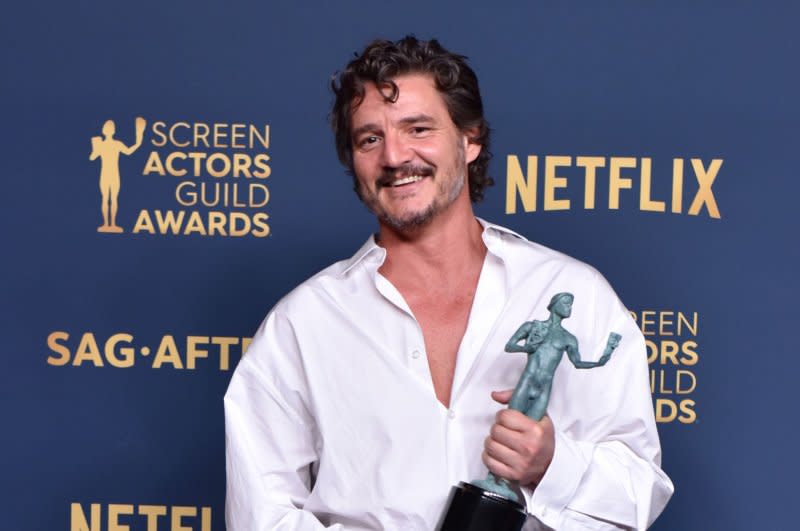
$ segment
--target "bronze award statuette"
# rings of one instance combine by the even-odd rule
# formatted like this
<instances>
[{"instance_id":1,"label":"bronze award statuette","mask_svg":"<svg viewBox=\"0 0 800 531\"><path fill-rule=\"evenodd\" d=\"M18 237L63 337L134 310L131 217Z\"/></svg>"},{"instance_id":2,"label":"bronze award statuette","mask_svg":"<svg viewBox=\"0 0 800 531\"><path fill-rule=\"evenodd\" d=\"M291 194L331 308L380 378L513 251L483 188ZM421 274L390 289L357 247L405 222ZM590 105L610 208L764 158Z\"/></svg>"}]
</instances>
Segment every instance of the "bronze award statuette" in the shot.
<instances>
[{"instance_id":1,"label":"bronze award statuette","mask_svg":"<svg viewBox=\"0 0 800 531\"><path fill-rule=\"evenodd\" d=\"M538 422L546 412L555 371L566 352L569 360L578 369L587 369L605 365L621 339L619 334L611 332L604 352L597 362L582 361L575 336L561 326L561 321L570 316L574 297L571 293L562 292L553 296L547 308L551 314L546 321L533 320L523 323L505 346L505 352L524 352L528 354L528 360L507 407L517 410ZM448 505L437 527L437 531L521 531L527 517L524 500L518 482L497 476L490 472L485 479L459 483L451 489Z\"/></svg>"}]
</instances>

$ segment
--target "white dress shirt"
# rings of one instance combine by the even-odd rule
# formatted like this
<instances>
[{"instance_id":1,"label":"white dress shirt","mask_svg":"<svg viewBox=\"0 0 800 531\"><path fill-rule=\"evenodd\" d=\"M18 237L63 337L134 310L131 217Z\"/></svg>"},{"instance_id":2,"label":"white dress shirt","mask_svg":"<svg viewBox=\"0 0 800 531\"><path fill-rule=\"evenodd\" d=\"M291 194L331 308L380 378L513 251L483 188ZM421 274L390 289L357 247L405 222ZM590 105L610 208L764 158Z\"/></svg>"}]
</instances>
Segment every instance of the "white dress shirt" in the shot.
<instances>
[{"instance_id":1,"label":"white dress shirt","mask_svg":"<svg viewBox=\"0 0 800 531\"><path fill-rule=\"evenodd\" d=\"M523 238L506 229L481 221L487 251L467 326L459 348L449 410L436 400L421 328L399 291L378 271L387 253L370 238L352 258L332 265L297 287L270 311L234 373L225 398L227 471L226 521L229 530L434 530L453 484L485 477L487 471L481 460L483 444L500 406L490 398L490 391L514 388L527 360L525 353L505 353L505 344L524 321L548 318L547 304L554 294L565 291L574 294L573 314L561 324L578 338L582 360L598 360L612 331L623 337L607 365L589 370L576 370L565 356L555 374L548 411L555 428L555 453L550 467L534 492L524 488L530 517L525 529L644 529L659 515L673 491L671 481L660 469L660 448L652 409L644 340L634 322L603 277L589 266Z\"/></svg>"}]
</instances>

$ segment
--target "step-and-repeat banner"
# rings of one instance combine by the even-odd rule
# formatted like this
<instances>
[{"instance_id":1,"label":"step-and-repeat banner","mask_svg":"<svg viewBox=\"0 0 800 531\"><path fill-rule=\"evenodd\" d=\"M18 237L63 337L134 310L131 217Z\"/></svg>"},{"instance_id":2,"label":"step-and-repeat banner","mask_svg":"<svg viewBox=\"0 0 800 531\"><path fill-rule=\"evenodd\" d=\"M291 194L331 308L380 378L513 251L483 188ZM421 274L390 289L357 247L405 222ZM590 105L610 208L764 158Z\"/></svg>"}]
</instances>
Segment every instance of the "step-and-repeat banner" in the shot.
<instances>
[{"instance_id":1,"label":"step-and-repeat banner","mask_svg":"<svg viewBox=\"0 0 800 531\"><path fill-rule=\"evenodd\" d=\"M332 262L350 256L377 225L352 192L352 182L337 162L327 122L330 77L372 38L429 37L468 57L479 76L493 136L491 173L497 182L477 209L479 215L594 265L611 281L646 337L654 408L663 445L663 465L677 491L654 530L791 529L798 440L793 395L797 370L797 221L799 112L797 9L761 3L686 3L661 7L632 2L529 3L524 7L412 2L374 5L308 2L291 5L171 3L49 2L6 7L2 22L2 229L3 359L2 382L2 530L224 530L224 439L222 398L231 375L266 311L293 286Z\"/></svg>"}]
</instances>

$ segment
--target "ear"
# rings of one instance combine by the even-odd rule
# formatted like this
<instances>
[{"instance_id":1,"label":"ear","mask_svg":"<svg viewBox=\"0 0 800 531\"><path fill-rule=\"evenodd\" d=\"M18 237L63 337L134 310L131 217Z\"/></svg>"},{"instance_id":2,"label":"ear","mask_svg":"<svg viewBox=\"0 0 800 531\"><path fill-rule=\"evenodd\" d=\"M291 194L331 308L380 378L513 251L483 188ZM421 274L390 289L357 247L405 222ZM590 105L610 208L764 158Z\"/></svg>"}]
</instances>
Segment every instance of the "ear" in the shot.
<instances>
[{"instance_id":1,"label":"ear","mask_svg":"<svg viewBox=\"0 0 800 531\"><path fill-rule=\"evenodd\" d=\"M474 139L478 136L478 127L474 127L463 131L463 138L466 163L468 164L474 161L480 153L482 149L482 145L477 143Z\"/></svg>"}]
</instances>

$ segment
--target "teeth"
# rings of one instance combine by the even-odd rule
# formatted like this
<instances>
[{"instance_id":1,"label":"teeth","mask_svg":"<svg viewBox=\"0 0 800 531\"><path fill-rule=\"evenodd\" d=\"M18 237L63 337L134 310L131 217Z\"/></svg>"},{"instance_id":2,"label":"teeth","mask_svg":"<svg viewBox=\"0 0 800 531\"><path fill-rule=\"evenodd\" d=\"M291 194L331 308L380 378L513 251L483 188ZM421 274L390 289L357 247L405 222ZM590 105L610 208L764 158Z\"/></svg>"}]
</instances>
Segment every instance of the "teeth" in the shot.
<instances>
[{"instance_id":1,"label":"teeth","mask_svg":"<svg viewBox=\"0 0 800 531\"><path fill-rule=\"evenodd\" d=\"M412 175L414 176L410 176L400 179L397 180L392 183L392 186L399 186L411 183L416 182L422 179L422 177L417 175Z\"/></svg>"}]
</instances>

